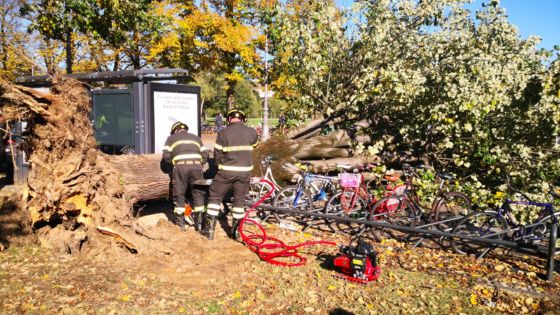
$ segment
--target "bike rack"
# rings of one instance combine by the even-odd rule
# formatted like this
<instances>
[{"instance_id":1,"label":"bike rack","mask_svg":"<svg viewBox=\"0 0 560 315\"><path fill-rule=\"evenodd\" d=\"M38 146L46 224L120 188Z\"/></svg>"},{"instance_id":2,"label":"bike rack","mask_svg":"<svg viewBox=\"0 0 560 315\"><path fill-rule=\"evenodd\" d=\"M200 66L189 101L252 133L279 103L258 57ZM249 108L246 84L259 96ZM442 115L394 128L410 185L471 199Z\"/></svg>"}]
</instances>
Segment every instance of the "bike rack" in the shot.
<instances>
[{"instance_id":1,"label":"bike rack","mask_svg":"<svg viewBox=\"0 0 560 315\"><path fill-rule=\"evenodd\" d=\"M499 246L513 249L528 254L540 257L547 257L546 270L546 280L550 283L553 279L555 256L557 253L556 243L557 239L557 224L550 223L550 230L549 245L546 251L539 250L542 248L533 244L529 244L519 241L513 241L497 239L491 239L488 237L497 236L520 228L509 229L503 232L487 235L483 237L479 237L462 235L436 230L429 230L425 228L448 222L452 222L464 218L462 217L456 217L423 225L414 228L410 227L391 224L386 222L361 220L335 216L321 213L296 210L288 208L281 208L268 205L259 205L257 209L302 215L312 217L328 219L340 222L350 223L354 223L375 228L380 228L396 230L402 232L423 235L422 241L426 236L433 236L455 240L464 240L487 245Z\"/></svg>"}]
</instances>

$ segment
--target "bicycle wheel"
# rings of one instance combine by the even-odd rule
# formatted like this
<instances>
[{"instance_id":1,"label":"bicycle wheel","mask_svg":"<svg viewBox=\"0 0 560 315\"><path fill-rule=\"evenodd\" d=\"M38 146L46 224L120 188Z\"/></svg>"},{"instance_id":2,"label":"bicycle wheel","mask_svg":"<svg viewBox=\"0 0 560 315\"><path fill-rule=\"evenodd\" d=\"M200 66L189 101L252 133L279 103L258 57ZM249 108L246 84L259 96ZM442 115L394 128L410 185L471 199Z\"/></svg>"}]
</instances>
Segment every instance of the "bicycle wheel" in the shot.
<instances>
[{"instance_id":1,"label":"bicycle wheel","mask_svg":"<svg viewBox=\"0 0 560 315\"><path fill-rule=\"evenodd\" d=\"M393 225L413 227L416 225L417 215L415 209L408 200L401 195L390 195L381 199L376 203L368 214L368 220L380 221L384 221ZM408 233L401 232L393 229L385 228L374 228L373 232L374 236L378 240L380 240L388 237L400 239L404 237Z\"/></svg>"},{"instance_id":2,"label":"bicycle wheel","mask_svg":"<svg viewBox=\"0 0 560 315\"><path fill-rule=\"evenodd\" d=\"M464 216L464 217L472 213L470 200L466 194L459 192L448 192L438 199L432 215L430 219L433 222L442 221L456 217ZM438 225L438 228L443 231L448 230L453 226L455 221L449 221Z\"/></svg>"},{"instance_id":3,"label":"bicycle wheel","mask_svg":"<svg viewBox=\"0 0 560 315\"><path fill-rule=\"evenodd\" d=\"M494 211L487 211L483 212L472 213L458 222L451 232L459 236L467 236L482 237L502 232L508 229L508 225L506 221ZM479 257L495 247L494 245L477 243L468 240L458 239L453 239L451 242L451 246L456 253L463 255L471 254ZM503 239L506 234L498 234L496 235L486 237L489 239Z\"/></svg>"},{"instance_id":4,"label":"bicycle wheel","mask_svg":"<svg viewBox=\"0 0 560 315\"><path fill-rule=\"evenodd\" d=\"M245 201L247 205L251 206L265 196L270 192L274 190L272 186L263 180L258 178L254 180L252 179L250 183L250 188L246 196ZM271 203L274 198L274 194L273 194L265 200L264 203Z\"/></svg>"},{"instance_id":5,"label":"bicycle wheel","mask_svg":"<svg viewBox=\"0 0 560 315\"><path fill-rule=\"evenodd\" d=\"M348 218L364 220L367 219L367 204L361 197L356 195L357 191L343 191L345 192L340 192L331 197L327 202L323 210L325 214L331 215L343 218ZM356 228L360 225L346 222L341 222L334 219L325 219L327 225L334 231L333 222L338 231L353 233Z\"/></svg>"},{"instance_id":6,"label":"bicycle wheel","mask_svg":"<svg viewBox=\"0 0 560 315\"><path fill-rule=\"evenodd\" d=\"M346 214L353 218L360 219L367 219L366 207L366 203L362 197L355 195L358 194L356 191L343 191L345 192L340 192L331 197L327 202L323 210L325 214L340 216L338 215ZM354 197L356 201L352 202Z\"/></svg>"},{"instance_id":7,"label":"bicycle wheel","mask_svg":"<svg viewBox=\"0 0 560 315\"><path fill-rule=\"evenodd\" d=\"M288 186L279 191L276 195L273 200L273 206L281 208L289 208L302 211L308 211L312 210L312 199L306 191L295 185L293 186Z\"/></svg>"}]
</instances>

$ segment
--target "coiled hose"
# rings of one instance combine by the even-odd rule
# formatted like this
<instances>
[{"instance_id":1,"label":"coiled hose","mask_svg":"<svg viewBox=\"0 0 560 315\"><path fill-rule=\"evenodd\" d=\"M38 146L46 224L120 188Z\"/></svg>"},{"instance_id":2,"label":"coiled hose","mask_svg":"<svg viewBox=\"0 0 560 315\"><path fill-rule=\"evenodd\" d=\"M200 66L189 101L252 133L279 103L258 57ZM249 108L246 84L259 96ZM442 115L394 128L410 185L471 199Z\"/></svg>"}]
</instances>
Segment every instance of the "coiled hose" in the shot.
<instances>
[{"instance_id":1,"label":"coiled hose","mask_svg":"<svg viewBox=\"0 0 560 315\"><path fill-rule=\"evenodd\" d=\"M301 266L305 264L307 259L298 253L299 248L317 245L337 246L335 242L321 240L319 241L308 241L293 245L288 245L276 237L268 236L265 230L259 222L249 218L249 215L263 202L272 195L273 190L270 190L267 194L257 201L245 214L244 218L240 220L238 228L243 242L250 250L254 252L264 261L274 265L290 267ZM243 227L246 222L254 224L258 228L258 232L249 234L245 234ZM274 188L274 184L266 180L262 180L270 186Z\"/></svg>"}]
</instances>

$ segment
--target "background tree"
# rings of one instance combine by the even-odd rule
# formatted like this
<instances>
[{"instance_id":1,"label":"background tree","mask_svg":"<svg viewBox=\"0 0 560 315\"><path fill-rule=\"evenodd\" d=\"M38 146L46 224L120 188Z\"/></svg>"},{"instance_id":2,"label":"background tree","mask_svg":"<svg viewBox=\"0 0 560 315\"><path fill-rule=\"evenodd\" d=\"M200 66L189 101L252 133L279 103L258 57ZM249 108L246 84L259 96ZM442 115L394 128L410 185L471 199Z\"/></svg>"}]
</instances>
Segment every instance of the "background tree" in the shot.
<instances>
[{"instance_id":1,"label":"background tree","mask_svg":"<svg viewBox=\"0 0 560 315\"><path fill-rule=\"evenodd\" d=\"M242 80L237 82L234 91L235 106L245 112L248 117L261 117L262 115L261 103L256 94L255 89L252 83L247 80Z\"/></svg>"},{"instance_id":2,"label":"background tree","mask_svg":"<svg viewBox=\"0 0 560 315\"><path fill-rule=\"evenodd\" d=\"M75 37L73 38L76 32L80 31L87 33L91 28L92 16L91 11L86 9L89 5L88 0L66 0L62 1L52 0L38 0L26 4L21 8L21 15L27 17L30 23L28 28L30 32L37 31L43 36L46 41L53 40L57 40L63 42L65 47L66 65L66 70L68 74L73 72Z\"/></svg>"},{"instance_id":3,"label":"background tree","mask_svg":"<svg viewBox=\"0 0 560 315\"><path fill-rule=\"evenodd\" d=\"M161 17L156 14L156 1L150 0L125 0L113 1L108 0L104 1L94 1L90 4L93 14L90 22L92 25L92 33L107 42L115 54L123 53L133 69L140 69L147 65L147 61L145 59L148 55L153 39L157 37L163 26L163 21Z\"/></svg>"},{"instance_id":4,"label":"background tree","mask_svg":"<svg viewBox=\"0 0 560 315\"><path fill-rule=\"evenodd\" d=\"M19 10L21 3L17 1L0 0L0 76L8 80L14 80L18 75L30 74L33 66L33 61L25 47L29 39L29 35L25 33L24 28L23 21L19 16Z\"/></svg>"},{"instance_id":5,"label":"background tree","mask_svg":"<svg viewBox=\"0 0 560 315\"><path fill-rule=\"evenodd\" d=\"M364 56L354 53L351 39L346 34L345 26L347 21L343 12L338 9L334 1L317 2L313 1L288 1L284 9L280 11L270 33L274 55L273 64L273 76L275 89L293 104L290 110L292 114L298 117L306 117L310 114L324 113L327 117L338 108L347 108L356 101L356 85L351 82L361 80L359 66Z\"/></svg>"},{"instance_id":6,"label":"background tree","mask_svg":"<svg viewBox=\"0 0 560 315\"><path fill-rule=\"evenodd\" d=\"M150 51L150 60L158 65L188 69L195 73L199 71L212 71L216 73L224 73L226 84L227 106L230 110L233 106L235 86L241 80L256 73L256 67L259 57L255 50L255 46L258 40L256 30L247 23L247 13L244 1L232 0L225 1L202 1L198 7L191 2L181 3L174 1L162 2L155 11L167 20L165 30L156 41Z\"/></svg>"}]
</instances>

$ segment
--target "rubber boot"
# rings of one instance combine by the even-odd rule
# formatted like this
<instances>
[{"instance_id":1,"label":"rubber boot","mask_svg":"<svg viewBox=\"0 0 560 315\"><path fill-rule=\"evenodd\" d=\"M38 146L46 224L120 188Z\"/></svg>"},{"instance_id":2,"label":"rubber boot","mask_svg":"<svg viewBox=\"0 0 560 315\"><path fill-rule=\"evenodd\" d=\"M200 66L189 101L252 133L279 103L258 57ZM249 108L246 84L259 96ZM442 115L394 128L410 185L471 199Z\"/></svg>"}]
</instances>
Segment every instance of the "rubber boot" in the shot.
<instances>
[{"instance_id":1,"label":"rubber boot","mask_svg":"<svg viewBox=\"0 0 560 315\"><path fill-rule=\"evenodd\" d=\"M203 213L201 212L193 212L192 215L194 223L194 227L195 231L202 231L202 225Z\"/></svg>"},{"instance_id":2,"label":"rubber boot","mask_svg":"<svg viewBox=\"0 0 560 315\"><path fill-rule=\"evenodd\" d=\"M199 223L200 229L199 231L203 236L206 230L208 225L207 223L207 219L208 215L204 212L201 212L199 215L199 219L200 225Z\"/></svg>"},{"instance_id":3,"label":"rubber boot","mask_svg":"<svg viewBox=\"0 0 560 315\"><path fill-rule=\"evenodd\" d=\"M207 240L213 240L214 236L215 228L217 221L217 216L211 216L207 215L206 218L206 226L205 230L203 234L209 239Z\"/></svg>"},{"instance_id":4,"label":"rubber boot","mask_svg":"<svg viewBox=\"0 0 560 315\"><path fill-rule=\"evenodd\" d=\"M182 231L186 231L186 223L183 215L174 214L175 216L175 223L179 226Z\"/></svg>"},{"instance_id":5,"label":"rubber boot","mask_svg":"<svg viewBox=\"0 0 560 315\"><path fill-rule=\"evenodd\" d=\"M235 240L240 241L241 237L239 231L239 219L233 219L232 221L232 225L231 230L230 237Z\"/></svg>"}]
</instances>

